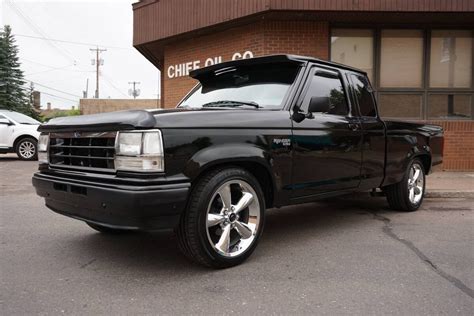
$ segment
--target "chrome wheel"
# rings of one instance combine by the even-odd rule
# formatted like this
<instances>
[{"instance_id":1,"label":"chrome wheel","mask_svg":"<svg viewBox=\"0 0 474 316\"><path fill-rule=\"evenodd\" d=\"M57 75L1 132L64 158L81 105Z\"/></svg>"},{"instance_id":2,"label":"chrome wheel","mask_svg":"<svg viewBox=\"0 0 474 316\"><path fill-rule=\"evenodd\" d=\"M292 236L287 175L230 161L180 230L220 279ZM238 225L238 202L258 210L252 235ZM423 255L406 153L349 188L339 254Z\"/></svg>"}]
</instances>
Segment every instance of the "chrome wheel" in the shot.
<instances>
[{"instance_id":1,"label":"chrome wheel","mask_svg":"<svg viewBox=\"0 0 474 316\"><path fill-rule=\"evenodd\" d=\"M242 180L231 180L221 185L212 196L207 211L207 217L206 226L208 241L215 251L221 255L227 257L232 257L240 255L250 248L256 237L260 221L260 206L257 195L255 191L250 184Z\"/></svg>"},{"instance_id":2,"label":"chrome wheel","mask_svg":"<svg viewBox=\"0 0 474 316\"><path fill-rule=\"evenodd\" d=\"M408 181L408 185L409 199L411 203L415 205L419 203L423 196L424 182L424 178L422 166L418 163L414 163L411 167L409 172Z\"/></svg>"},{"instance_id":3,"label":"chrome wheel","mask_svg":"<svg viewBox=\"0 0 474 316\"><path fill-rule=\"evenodd\" d=\"M36 153L36 148L35 144L30 141L26 140L26 141L21 142L18 150L21 157L25 159L31 159Z\"/></svg>"}]
</instances>

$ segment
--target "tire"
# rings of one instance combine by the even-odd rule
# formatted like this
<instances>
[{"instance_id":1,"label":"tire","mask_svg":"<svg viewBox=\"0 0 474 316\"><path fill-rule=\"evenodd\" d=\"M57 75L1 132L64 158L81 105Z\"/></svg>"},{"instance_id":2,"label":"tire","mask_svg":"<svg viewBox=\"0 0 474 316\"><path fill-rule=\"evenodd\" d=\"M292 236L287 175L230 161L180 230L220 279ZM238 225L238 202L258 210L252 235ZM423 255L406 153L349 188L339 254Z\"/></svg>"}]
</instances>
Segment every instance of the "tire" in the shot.
<instances>
[{"instance_id":1,"label":"tire","mask_svg":"<svg viewBox=\"0 0 474 316\"><path fill-rule=\"evenodd\" d=\"M21 160L37 160L38 156L37 149L37 140L33 138L29 137L28 137L21 139L17 144L15 149L16 153Z\"/></svg>"},{"instance_id":2,"label":"tire","mask_svg":"<svg viewBox=\"0 0 474 316\"><path fill-rule=\"evenodd\" d=\"M130 233L130 230L122 229L117 229L104 226L96 224L91 224L93 223L86 222L87 225L93 229L101 233L106 234L112 235L125 234Z\"/></svg>"},{"instance_id":3,"label":"tire","mask_svg":"<svg viewBox=\"0 0 474 316\"><path fill-rule=\"evenodd\" d=\"M265 201L263 192L258 182L252 174L240 168L231 167L226 169L220 169L209 172L194 185L189 199L187 208L181 219L177 231L178 245L183 254L194 262L208 267L221 269L238 265L247 259L255 249L263 231L265 216Z\"/></svg>"},{"instance_id":4,"label":"tire","mask_svg":"<svg viewBox=\"0 0 474 316\"><path fill-rule=\"evenodd\" d=\"M416 211L421 205L423 201L425 190L425 171L422 162L418 159L414 159L409 165L401 182L389 186L385 188L388 203L390 207L395 210L411 212L409 211ZM417 172L419 172L417 178L416 176Z\"/></svg>"}]
</instances>

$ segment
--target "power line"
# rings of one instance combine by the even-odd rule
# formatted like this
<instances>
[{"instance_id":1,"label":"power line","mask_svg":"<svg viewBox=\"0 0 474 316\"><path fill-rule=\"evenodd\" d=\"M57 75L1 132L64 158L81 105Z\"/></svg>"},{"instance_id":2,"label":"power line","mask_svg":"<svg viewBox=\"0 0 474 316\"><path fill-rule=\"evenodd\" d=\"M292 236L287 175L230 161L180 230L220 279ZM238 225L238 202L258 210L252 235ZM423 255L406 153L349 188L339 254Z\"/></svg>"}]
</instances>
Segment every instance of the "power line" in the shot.
<instances>
[{"instance_id":1,"label":"power line","mask_svg":"<svg viewBox=\"0 0 474 316\"><path fill-rule=\"evenodd\" d=\"M46 92L36 89L33 90L36 91L37 91L43 94L54 97L70 101L76 102L79 100L75 100L63 97ZM22 89L22 90L30 92L30 88L19 87Z\"/></svg>"},{"instance_id":2,"label":"power line","mask_svg":"<svg viewBox=\"0 0 474 316\"><path fill-rule=\"evenodd\" d=\"M25 74L25 76L29 76L38 74L52 71L64 69L70 67L74 65L65 65L67 66L56 67L52 67L49 69L45 70L32 73Z\"/></svg>"},{"instance_id":3,"label":"power line","mask_svg":"<svg viewBox=\"0 0 474 316\"><path fill-rule=\"evenodd\" d=\"M128 98L129 97L118 88L114 85L109 77L103 73L102 74L102 75L107 84L113 88L122 95Z\"/></svg>"},{"instance_id":4,"label":"power line","mask_svg":"<svg viewBox=\"0 0 474 316\"><path fill-rule=\"evenodd\" d=\"M64 40L48 38L43 37L39 37L27 35L17 34L13 34L16 36L29 38L38 39L49 41L65 43L78 45L87 46L99 46L99 44L93 43L80 42ZM100 44L101 48L102 47L113 49L133 49L130 47L108 46L107 46Z\"/></svg>"},{"instance_id":5,"label":"power line","mask_svg":"<svg viewBox=\"0 0 474 316\"><path fill-rule=\"evenodd\" d=\"M74 96L74 97L81 98L82 97L68 92L67 92L46 86L42 84L29 80L27 80L35 84L36 85L41 86L48 89L62 93L67 95Z\"/></svg>"},{"instance_id":6,"label":"power line","mask_svg":"<svg viewBox=\"0 0 474 316\"><path fill-rule=\"evenodd\" d=\"M16 14L28 24L32 30L43 38L47 38L47 37L40 27L35 24L29 17L25 15L21 9L17 6L15 4L12 0L9 0L5 2L10 5L10 7L14 10ZM49 42L47 42L51 47L59 52L62 56L75 62L75 59L64 49L62 49L57 46L53 43Z\"/></svg>"},{"instance_id":7,"label":"power line","mask_svg":"<svg viewBox=\"0 0 474 316\"><path fill-rule=\"evenodd\" d=\"M43 94L53 97L66 100L74 102L76 102L79 100L75 100L59 96L52 94L46 92L40 91L41 94Z\"/></svg>"}]
</instances>

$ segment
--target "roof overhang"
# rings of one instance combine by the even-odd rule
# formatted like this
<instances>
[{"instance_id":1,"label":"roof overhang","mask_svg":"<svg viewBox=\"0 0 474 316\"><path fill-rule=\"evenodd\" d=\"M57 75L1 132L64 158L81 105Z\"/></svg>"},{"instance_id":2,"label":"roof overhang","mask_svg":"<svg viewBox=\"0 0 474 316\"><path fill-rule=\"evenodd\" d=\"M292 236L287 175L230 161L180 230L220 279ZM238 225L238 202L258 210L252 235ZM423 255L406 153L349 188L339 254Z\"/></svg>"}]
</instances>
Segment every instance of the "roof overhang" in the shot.
<instances>
[{"instance_id":1,"label":"roof overhang","mask_svg":"<svg viewBox=\"0 0 474 316\"><path fill-rule=\"evenodd\" d=\"M454 27L469 28L474 28L474 1L465 1L461 2L429 0L421 2L410 0L387 0L378 4L368 1L356 1L348 2L346 6L342 6L339 1L312 1L298 0L288 1L266 0L254 0L238 1L231 7L227 1L213 0L143 0L133 4L134 16L134 29L133 46L158 67L162 68L164 46L174 42L264 20L270 20L327 21L333 25L365 25L372 27L378 24L385 27L405 25L412 27L424 27L433 25L450 28Z\"/></svg>"}]
</instances>

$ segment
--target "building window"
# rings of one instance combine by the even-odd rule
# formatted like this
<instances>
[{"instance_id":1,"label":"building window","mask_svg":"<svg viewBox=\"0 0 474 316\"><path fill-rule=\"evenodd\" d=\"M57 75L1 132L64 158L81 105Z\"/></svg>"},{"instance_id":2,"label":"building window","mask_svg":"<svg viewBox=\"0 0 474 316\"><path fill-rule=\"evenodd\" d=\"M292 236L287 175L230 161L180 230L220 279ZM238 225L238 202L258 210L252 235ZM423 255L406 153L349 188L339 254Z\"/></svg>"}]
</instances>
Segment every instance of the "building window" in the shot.
<instances>
[{"instance_id":1,"label":"building window","mask_svg":"<svg viewBox=\"0 0 474 316\"><path fill-rule=\"evenodd\" d=\"M448 30L432 30L431 35L430 66L430 88L469 88L472 84L472 49L473 41L470 31Z\"/></svg>"},{"instance_id":2,"label":"building window","mask_svg":"<svg viewBox=\"0 0 474 316\"><path fill-rule=\"evenodd\" d=\"M428 109L428 118L433 119L469 119L473 116L471 103L472 99L471 95L467 94L430 94L428 97L429 108Z\"/></svg>"},{"instance_id":3,"label":"building window","mask_svg":"<svg viewBox=\"0 0 474 316\"><path fill-rule=\"evenodd\" d=\"M418 119L422 118L422 94L414 94L386 93L379 93L379 111L381 117L397 118L401 118Z\"/></svg>"},{"instance_id":4,"label":"building window","mask_svg":"<svg viewBox=\"0 0 474 316\"><path fill-rule=\"evenodd\" d=\"M380 86L386 88L419 88L422 86L423 58L423 32L419 30L382 30L381 37L381 51Z\"/></svg>"},{"instance_id":5,"label":"building window","mask_svg":"<svg viewBox=\"0 0 474 316\"><path fill-rule=\"evenodd\" d=\"M374 39L373 30L357 29L334 29L331 38L331 60L340 63L352 66L366 71L371 81L373 80L373 66L374 60L373 55L374 49L373 45Z\"/></svg>"},{"instance_id":6,"label":"building window","mask_svg":"<svg viewBox=\"0 0 474 316\"><path fill-rule=\"evenodd\" d=\"M396 29L381 29L367 30L342 28L332 30L331 45L331 60L353 66L367 71L377 95L380 115L386 118L419 119L472 119L474 115L474 90L473 57L474 43L472 30L442 30L430 29L418 30ZM355 51L361 51L362 45L367 53L356 55Z\"/></svg>"}]
</instances>

